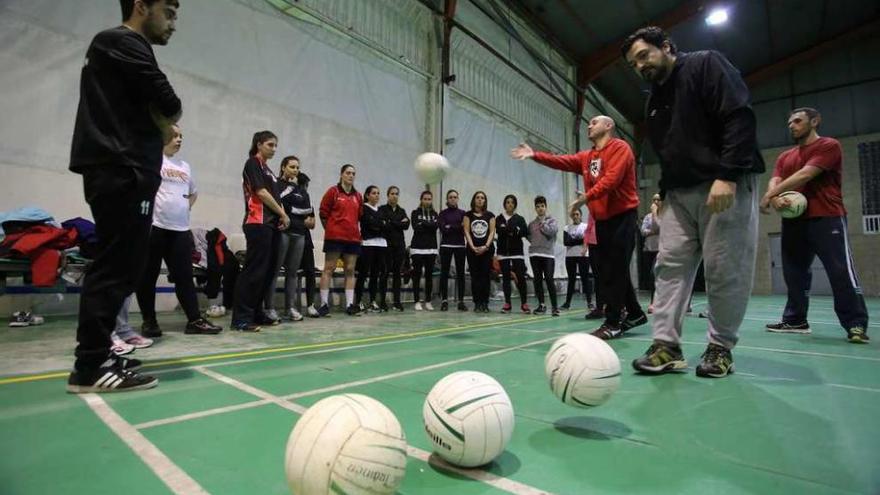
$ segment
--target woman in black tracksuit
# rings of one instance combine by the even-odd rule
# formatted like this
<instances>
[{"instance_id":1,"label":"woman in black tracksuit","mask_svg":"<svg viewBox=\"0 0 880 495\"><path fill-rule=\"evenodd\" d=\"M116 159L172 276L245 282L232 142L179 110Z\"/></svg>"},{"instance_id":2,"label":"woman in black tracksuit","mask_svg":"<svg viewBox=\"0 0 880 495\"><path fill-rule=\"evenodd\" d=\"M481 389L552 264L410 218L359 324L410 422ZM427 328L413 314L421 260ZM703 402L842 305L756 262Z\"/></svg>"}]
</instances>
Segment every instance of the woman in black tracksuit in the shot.
<instances>
[{"instance_id":1,"label":"woman in black tracksuit","mask_svg":"<svg viewBox=\"0 0 880 495\"><path fill-rule=\"evenodd\" d=\"M495 219L493 214L487 210L487 195L482 191L477 191L473 196L471 202L471 208L465 215L463 222L469 267L471 276L472 294L475 305L474 311L488 313L490 277L491 264L494 252L493 242L495 234Z\"/></svg>"},{"instance_id":2,"label":"woman in black tracksuit","mask_svg":"<svg viewBox=\"0 0 880 495\"><path fill-rule=\"evenodd\" d=\"M434 264L438 253L437 244L438 216L432 205L433 197L431 191L423 191L421 194L419 207L411 212L411 221L413 228L413 236L410 246L410 255L412 262L413 273L412 277L415 306L416 311L423 310L434 311L431 303L432 293L432 284ZM424 299L420 298L420 280L424 269L425 295Z\"/></svg>"},{"instance_id":3,"label":"woman in black tracksuit","mask_svg":"<svg viewBox=\"0 0 880 495\"><path fill-rule=\"evenodd\" d=\"M386 252L385 263L387 274L380 279L380 308L383 312L388 310L386 300L388 273L392 279L393 306L394 311L404 311L401 302L401 269L406 253L404 233L410 227L410 221L404 209L399 206L399 188L391 185L387 190L387 203L379 208L380 212L388 221L386 235L388 246Z\"/></svg>"},{"instance_id":4,"label":"woman in black tracksuit","mask_svg":"<svg viewBox=\"0 0 880 495\"><path fill-rule=\"evenodd\" d=\"M369 300L367 305L370 312L381 312L377 298L378 290L378 282L385 274L385 252L387 248L387 241L384 237L387 227L388 220L380 214L378 205L380 192L377 186L371 184L365 191L363 208L360 220L360 225L362 240L362 252L360 258L362 262L362 268L358 273L355 290L355 307L360 303L366 277L369 275Z\"/></svg>"},{"instance_id":5,"label":"woman in black tracksuit","mask_svg":"<svg viewBox=\"0 0 880 495\"><path fill-rule=\"evenodd\" d=\"M497 238L497 257L500 263L505 304L500 312L509 313L512 307L511 302L511 271L515 275L517 288L521 302L521 311L529 315L531 311L527 303L526 270L522 239L528 235L528 227L523 217L515 213L518 202L516 196L510 194L505 197L503 202L504 212L495 217L495 222Z\"/></svg>"}]
</instances>

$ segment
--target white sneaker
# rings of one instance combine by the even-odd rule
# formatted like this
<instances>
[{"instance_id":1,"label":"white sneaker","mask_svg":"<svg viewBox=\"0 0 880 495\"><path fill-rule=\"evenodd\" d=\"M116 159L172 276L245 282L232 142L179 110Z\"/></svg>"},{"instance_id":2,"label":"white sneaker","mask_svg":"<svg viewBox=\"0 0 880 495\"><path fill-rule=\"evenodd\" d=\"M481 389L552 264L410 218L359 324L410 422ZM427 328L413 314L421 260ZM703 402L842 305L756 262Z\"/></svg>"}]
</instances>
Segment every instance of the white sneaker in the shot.
<instances>
[{"instance_id":1,"label":"white sneaker","mask_svg":"<svg viewBox=\"0 0 880 495\"><path fill-rule=\"evenodd\" d=\"M206 312L206 316L210 318L218 318L226 316L226 308L221 305L212 305Z\"/></svg>"},{"instance_id":2,"label":"white sneaker","mask_svg":"<svg viewBox=\"0 0 880 495\"><path fill-rule=\"evenodd\" d=\"M311 317L316 318L320 316L318 310L313 306L315 305L308 305L307 309L307 313L309 317Z\"/></svg>"},{"instance_id":3,"label":"white sneaker","mask_svg":"<svg viewBox=\"0 0 880 495\"><path fill-rule=\"evenodd\" d=\"M127 343L113 334L112 339L112 345L110 351L117 356L121 356L129 354L135 350L135 346Z\"/></svg>"},{"instance_id":4,"label":"white sneaker","mask_svg":"<svg viewBox=\"0 0 880 495\"><path fill-rule=\"evenodd\" d=\"M303 319L303 315L295 309L291 308L287 313L287 315L291 321L300 321Z\"/></svg>"},{"instance_id":5,"label":"white sneaker","mask_svg":"<svg viewBox=\"0 0 880 495\"><path fill-rule=\"evenodd\" d=\"M153 339L148 338L138 335L134 335L124 340L125 343L134 347L134 349L140 349L147 348L153 345L154 343Z\"/></svg>"},{"instance_id":6,"label":"white sneaker","mask_svg":"<svg viewBox=\"0 0 880 495\"><path fill-rule=\"evenodd\" d=\"M434 309L431 303L430 302L426 302L424 305L425 310L430 311L434 311Z\"/></svg>"},{"instance_id":7,"label":"white sneaker","mask_svg":"<svg viewBox=\"0 0 880 495\"><path fill-rule=\"evenodd\" d=\"M420 302L415 302L414 306L414 310L417 311L421 311L423 310L422 303Z\"/></svg>"}]
</instances>

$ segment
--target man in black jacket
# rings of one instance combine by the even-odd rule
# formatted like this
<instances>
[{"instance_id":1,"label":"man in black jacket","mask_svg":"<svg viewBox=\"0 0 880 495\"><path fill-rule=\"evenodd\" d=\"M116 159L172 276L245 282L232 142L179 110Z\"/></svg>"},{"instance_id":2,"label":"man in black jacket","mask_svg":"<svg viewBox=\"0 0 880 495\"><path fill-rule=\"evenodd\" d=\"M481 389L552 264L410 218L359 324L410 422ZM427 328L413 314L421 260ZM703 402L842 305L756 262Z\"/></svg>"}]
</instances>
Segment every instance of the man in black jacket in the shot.
<instances>
[{"instance_id":1,"label":"man in black jacket","mask_svg":"<svg viewBox=\"0 0 880 495\"><path fill-rule=\"evenodd\" d=\"M656 292L654 302L653 343L644 356L633 361L635 370L648 373L660 373L684 369L687 365L679 346L683 323L692 287L701 259L704 263L709 309L708 346L696 371L699 377L723 377L734 370L731 350L736 344L751 290L757 241L758 214L757 177L765 168L756 140L756 121L747 87L736 68L720 53L713 51L678 53L674 42L658 27L639 29L627 39L622 48L625 59L638 74L652 85L646 109L647 133L660 159L661 172L660 189L663 204L660 214L660 242L656 270Z\"/></svg>"},{"instance_id":2,"label":"man in black jacket","mask_svg":"<svg viewBox=\"0 0 880 495\"><path fill-rule=\"evenodd\" d=\"M70 170L83 176L85 198L94 216L99 245L95 259L84 279L80 302L75 367L68 380L67 390L74 393L107 392L152 388L158 383L157 379L133 371L139 362L112 357L109 350L116 317L126 296L135 290L143 268L152 220L154 198L160 184L163 143L170 139L171 125L180 118L181 103L167 79L158 66L151 45L166 45L174 30L179 0L121 0L123 25L97 34L88 48L80 82L80 99L72 141Z\"/></svg>"}]
</instances>

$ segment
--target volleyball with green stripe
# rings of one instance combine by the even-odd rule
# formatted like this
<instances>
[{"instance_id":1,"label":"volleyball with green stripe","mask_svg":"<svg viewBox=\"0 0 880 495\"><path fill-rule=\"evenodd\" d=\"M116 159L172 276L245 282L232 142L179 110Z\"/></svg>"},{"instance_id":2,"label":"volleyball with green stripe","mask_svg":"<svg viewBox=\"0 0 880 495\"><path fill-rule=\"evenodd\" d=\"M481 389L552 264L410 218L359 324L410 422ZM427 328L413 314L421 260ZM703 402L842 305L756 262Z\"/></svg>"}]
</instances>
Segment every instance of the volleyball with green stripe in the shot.
<instances>
[{"instance_id":1,"label":"volleyball with green stripe","mask_svg":"<svg viewBox=\"0 0 880 495\"><path fill-rule=\"evenodd\" d=\"M404 433L395 415L379 401L360 394L343 394L325 398L310 407L297 422L288 440L285 459L285 469L289 487L294 495L346 494L351 495L388 495L395 494L405 475L407 456L407 446Z\"/></svg>"},{"instance_id":2,"label":"volleyball with green stripe","mask_svg":"<svg viewBox=\"0 0 880 495\"><path fill-rule=\"evenodd\" d=\"M451 374L437 382L428 395L423 406L423 415L425 430L436 454L452 464L463 467L475 467L489 463L503 452L511 437L514 427L514 413L510 399L503 387L489 375L474 371L460 371Z\"/></svg>"},{"instance_id":3,"label":"volleyball with green stripe","mask_svg":"<svg viewBox=\"0 0 880 495\"><path fill-rule=\"evenodd\" d=\"M545 371L551 390L564 403L575 407L588 408L597 406L607 401L620 385L620 361L613 349L603 340L585 333L572 333L555 341L545 358Z\"/></svg>"}]
</instances>

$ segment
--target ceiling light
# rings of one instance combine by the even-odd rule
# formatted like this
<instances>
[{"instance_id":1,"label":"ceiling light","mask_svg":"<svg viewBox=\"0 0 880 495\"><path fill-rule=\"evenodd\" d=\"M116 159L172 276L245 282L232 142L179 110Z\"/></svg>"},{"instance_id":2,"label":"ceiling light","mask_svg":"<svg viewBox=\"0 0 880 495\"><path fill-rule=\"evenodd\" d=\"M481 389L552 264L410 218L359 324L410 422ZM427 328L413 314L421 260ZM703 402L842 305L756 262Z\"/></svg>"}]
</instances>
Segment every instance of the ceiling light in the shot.
<instances>
[{"instance_id":1,"label":"ceiling light","mask_svg":"<svg viewBox=\"0 0 880 495\"><path fill-rule=\"evenodd\" d=\"M722 8L718 8L711 11L705 19L706 24L711 26L715 26L723 24L727 22L728 18L728 14L727 10Z\"/></svg>"}]
</instances>

